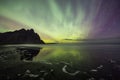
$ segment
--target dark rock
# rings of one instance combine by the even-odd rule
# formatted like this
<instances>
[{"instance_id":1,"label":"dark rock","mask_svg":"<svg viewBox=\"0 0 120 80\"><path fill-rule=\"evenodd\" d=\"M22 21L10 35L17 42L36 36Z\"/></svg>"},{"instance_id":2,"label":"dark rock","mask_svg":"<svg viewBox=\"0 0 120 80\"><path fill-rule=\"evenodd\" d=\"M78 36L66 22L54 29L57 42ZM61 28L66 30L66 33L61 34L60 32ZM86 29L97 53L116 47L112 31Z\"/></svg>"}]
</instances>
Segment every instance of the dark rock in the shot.
<instances>
[{"instance_id":1,"label":"dark rock","mask_svg":"<svg viewBox=\"0 0 120 80\"><path fill-rule=\"evenodd\" d=\"M13 32L10 32L0 33L0 44L44 44L44 42L45 41L41 40L40 36L36 33L35 33L33 29L28 30L22 29L21 30L17 30Z\"/></svg>"}]
</instances>

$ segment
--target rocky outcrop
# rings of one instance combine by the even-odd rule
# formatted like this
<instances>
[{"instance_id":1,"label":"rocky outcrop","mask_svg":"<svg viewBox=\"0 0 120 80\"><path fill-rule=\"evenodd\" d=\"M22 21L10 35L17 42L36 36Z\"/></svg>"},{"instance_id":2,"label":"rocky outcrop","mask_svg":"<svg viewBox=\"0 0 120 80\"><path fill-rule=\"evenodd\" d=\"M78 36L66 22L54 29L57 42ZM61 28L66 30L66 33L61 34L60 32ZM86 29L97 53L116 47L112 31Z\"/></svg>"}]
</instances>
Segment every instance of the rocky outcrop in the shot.
<instances>
[{"instance_id":1,"label":"rocky outcrop","mask_svg":"<svg viewBox=\"0 0 120 80\"><path fill-rule=\"evenodd\" d=\"M35 33L33 29L28 30L22 29L21 30L17 30L13 32L10 32L0 33L0 44L44 44L44 42L45 41L41 40L40 36L36 33Z\"/></svg>"}]
</instances>

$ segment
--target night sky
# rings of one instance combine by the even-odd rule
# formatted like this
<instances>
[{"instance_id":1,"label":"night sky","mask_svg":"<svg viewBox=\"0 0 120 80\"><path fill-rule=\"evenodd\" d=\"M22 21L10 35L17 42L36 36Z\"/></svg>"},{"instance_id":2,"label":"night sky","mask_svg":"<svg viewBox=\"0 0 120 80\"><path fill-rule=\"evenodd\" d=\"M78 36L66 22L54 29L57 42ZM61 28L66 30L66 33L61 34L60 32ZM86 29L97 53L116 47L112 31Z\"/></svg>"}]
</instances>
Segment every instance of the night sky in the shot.
<instances>
[{"instance_id":1,"label":"night sky","mask_svg":"<svg viewBox=\"0 0 120 80\"><path fill-rule=\"evenodd\" d=\"M33 28L41 37L45 42L64 42L64 39L96 39L109 38L113 38L120 37L120 0L0 0L0 32L12 31L17 30L23 28L28 29Z\"/></svg>"}]
</instances>

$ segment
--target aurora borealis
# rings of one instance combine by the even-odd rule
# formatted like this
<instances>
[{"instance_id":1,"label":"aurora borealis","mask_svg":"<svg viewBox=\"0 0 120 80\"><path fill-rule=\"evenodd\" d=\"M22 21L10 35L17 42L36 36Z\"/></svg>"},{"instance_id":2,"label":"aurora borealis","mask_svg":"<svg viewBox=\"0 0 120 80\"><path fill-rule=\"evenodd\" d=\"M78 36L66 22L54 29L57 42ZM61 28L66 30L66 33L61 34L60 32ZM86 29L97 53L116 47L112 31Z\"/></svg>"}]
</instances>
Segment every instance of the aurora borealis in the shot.
<instances>
[{"instance_id":1,"label":"aurora borealis","mask_svg":"<svg viewBox=\"0 0 120 80\"><path fill-rule=\"evenodd\" d=\"M98 39L116 37L120 37L120 0L0 0L0 32L3 32L16 30L22 28L28 29L33 28L41 37L45 42L62 42L63 39Z\"/></svg>"}]
</instances>

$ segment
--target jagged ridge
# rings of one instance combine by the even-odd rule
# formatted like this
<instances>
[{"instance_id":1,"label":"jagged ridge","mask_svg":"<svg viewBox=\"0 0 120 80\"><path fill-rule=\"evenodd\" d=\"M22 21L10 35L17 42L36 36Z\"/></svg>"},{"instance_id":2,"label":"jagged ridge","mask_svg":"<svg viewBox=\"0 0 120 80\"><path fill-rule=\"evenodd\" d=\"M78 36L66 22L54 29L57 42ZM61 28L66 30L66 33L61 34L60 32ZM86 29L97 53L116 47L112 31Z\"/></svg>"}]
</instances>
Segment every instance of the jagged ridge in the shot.
<instances>
[{"instance_id":1,"label":"jagged ridge","mask_svg":"<svg viewBox=\"0 0 120 80\"><path fill-rule=\"evenodd\" d=\"M0 33L0 44L44 44L44 42L45 41L41 40L40 36L36 33L35 33L33 29L28 30L22 29L18 30L17 30L13 32L10 32Z\"/></svg>"}]
</instances>

